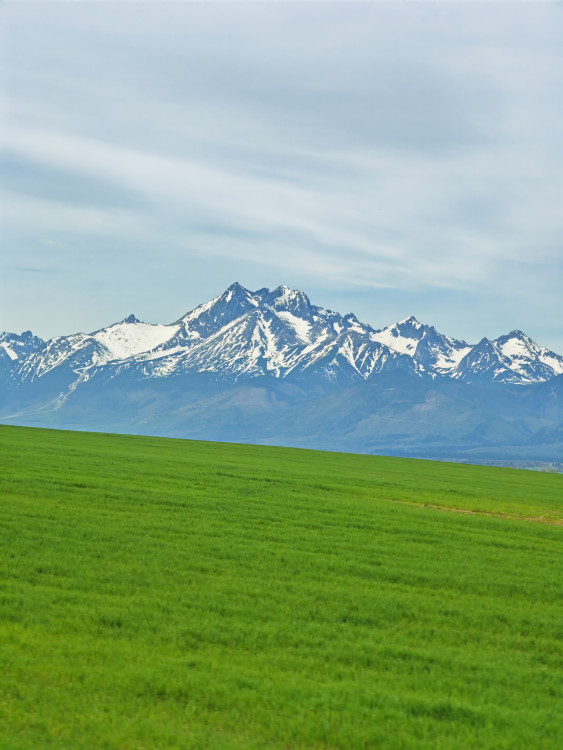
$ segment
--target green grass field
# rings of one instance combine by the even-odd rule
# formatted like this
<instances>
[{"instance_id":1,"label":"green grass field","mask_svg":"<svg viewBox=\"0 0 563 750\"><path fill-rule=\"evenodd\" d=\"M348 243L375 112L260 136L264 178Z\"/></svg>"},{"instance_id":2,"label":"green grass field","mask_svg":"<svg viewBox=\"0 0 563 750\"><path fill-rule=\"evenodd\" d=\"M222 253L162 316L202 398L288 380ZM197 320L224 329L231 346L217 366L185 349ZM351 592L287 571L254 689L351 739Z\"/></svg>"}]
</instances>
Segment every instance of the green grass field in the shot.
<instances>
[{"instance_id":1,"label":"green grass field","mask_svg":"<svg viewBox=\"0 0 563 750\"><path fill-rule=\"evenodd\" d=\"M318 748L563 748L561 559L563 475L277 448L5 427L0 427L1 472L0 595L0 749L71 748Z\"/></svg>"}]
</instances>

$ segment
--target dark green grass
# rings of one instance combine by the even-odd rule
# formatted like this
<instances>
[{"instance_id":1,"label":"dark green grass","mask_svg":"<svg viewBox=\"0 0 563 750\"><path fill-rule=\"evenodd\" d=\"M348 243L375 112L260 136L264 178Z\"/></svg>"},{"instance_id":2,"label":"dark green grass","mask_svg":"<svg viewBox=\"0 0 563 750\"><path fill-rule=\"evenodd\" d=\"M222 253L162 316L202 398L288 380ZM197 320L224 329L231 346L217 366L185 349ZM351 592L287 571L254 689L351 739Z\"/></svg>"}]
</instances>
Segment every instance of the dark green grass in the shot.
<instances>
[{"instance_id":1,"label":"dark green grass","mask_svg":"<svg viewBox=\"0 0 563 750\"><path fill-rule=\"evenodd\" d=\"M561 527L527 518L561 519L563 476L419 461L248 446L0 427L1 472L0 599L0 748L552 748L563 746L561 686ZM446 512L423 505L478 511L474 514Z\"/></svg>"}]
</instances>

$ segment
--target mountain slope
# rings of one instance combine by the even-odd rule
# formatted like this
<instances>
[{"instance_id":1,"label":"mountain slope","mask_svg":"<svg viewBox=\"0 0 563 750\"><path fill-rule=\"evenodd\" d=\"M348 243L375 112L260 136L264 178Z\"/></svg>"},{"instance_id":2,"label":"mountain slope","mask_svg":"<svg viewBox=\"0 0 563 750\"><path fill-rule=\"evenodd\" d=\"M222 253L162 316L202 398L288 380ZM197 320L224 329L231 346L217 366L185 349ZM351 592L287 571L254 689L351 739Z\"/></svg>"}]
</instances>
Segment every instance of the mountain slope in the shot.
<instances>
[{"instance_id":1,"label":"mountain slope","mask_svg":"<svg viewBox=\"0 0 563 750\"><path fill-rule=\"evenodd\" d=\"M536 344L520 330L473 345L447 336L411 317L379 330L360 322L352 313L345 315L314 305L303 292L283 286L251 292L236 282L220 295L195 308L169 325L143 323L132 315L104 329L44 341L28 333L0 335L0 420L18 423L260 442L272 442L347 450L410 453L471 450L509 446L517 454L539 450L552 455L562 441L559 380L563 371L563 357Z\"/></svg>"},{"instance_id":2,"label":"mountain slope","mask_svg":"<svg viewBox=\"0 0 563 750\"><path fill-rule=\"evenodd\" d=\"M0 334L0 367L10 364L16 361L20 361L25 358L45 344L43 340L33 335L31 331L26 331L19 335L12 333L4 332Z\"/></svg>"},{"instance_id":3,"label":"mountain slope","mask_svg":"<svg viewBox=\"0 0 563 750\"><path fill-rule=\"evenodd\" d=\"M197 307L169 325L141 323L135 316L89 334L77 334L44 342L27 332L21 335L1 334L0 347L4 368L16 382L37 379L56 367L70 368L78 375L113 362L116 375L125 366L135 368L144 361L143 377L165 377L176 371L210 372L233 378L274 374L278 378L305 372L337 382L343 378L370 378L375 373L397 367L418 375L444 376L463 381L528 383L545 381L563 372L563 357L538 345L518 330L492 341L485 339L474 345L448 337L411 317L378 331L362 323L352 314L344 315L313 305L304 293L281 286L271 291L265 288L252 292L235 283L219 296Z\"/></svg>"}]
</instances>

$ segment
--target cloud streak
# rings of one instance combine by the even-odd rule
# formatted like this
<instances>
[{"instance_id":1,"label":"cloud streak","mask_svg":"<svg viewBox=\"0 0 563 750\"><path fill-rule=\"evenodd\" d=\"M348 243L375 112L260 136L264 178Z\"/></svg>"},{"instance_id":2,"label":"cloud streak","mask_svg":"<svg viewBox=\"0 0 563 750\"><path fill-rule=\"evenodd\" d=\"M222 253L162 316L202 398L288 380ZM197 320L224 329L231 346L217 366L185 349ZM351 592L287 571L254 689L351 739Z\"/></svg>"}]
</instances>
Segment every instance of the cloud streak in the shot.
<instances>
[{"instance_id":1,"label":"cloud streak","mask_svg":"<svg viewBox=\"0 0 563 750\"><path fill-rule=\"evenodd\" d=\"M168 235L191 233L207 254L232 254L232 242L224 244L224 238L245 233L249 261L260 260L255 255L284 241L298 250L291 260L292 268L311 268L307 248L316 249L322 257L341 256L342 264L324 267L326 275L343 276L343 266L354 269L346 276L351 283L388 285L390 273L394 284L438 286L482 281L496 263L526 259L533 240L537 261L550 260L557 247L558 226L550 226L550 198L556 194L556 184L537 186L526 172L531 170L508 153L501 151L491 158L463 152L456 158L430 156L400 157L381 150L325 157L324 161L338 176L338 163L353 173L320 183L302 176L294 181L286 174L254 174L234 168L218 168L203 161L164 157L86 138L20 130L8 136L10 151L26 160L75 174L82 181L95 178L101 185L140 195L152 211L75 206L23 196L8 196L14 220L26 223L32 220L44 230L78 231L157 236L168 220ZM274 251L267 256L277 266L280 259ZM421 252L422 246L433 252L430 256ZM282 267L289 263L286 249ZM319 269L323 265L318 257L314 266Z\"/></svg>"},{"instance_id":2,"label":"cloud streak","mask_svg":"<svg viewBox=\"0 0 563 750\"><path fill-rule=\"evenodd\" d=\"M563 157L559 132L563 109L554 93L563 87L560 44L561 9L441 4L395 7L388 4L337 5L186 5L146 6L137 14L123 6L65 6L9 8L10 44L7 54L7 134L4 149L14 168L3 183L6 233L14 253L37 257L39 236L73 247L73 262L91 268L93 252L105 258L104 242L111 246L114 263L133 277L139 293L150 287L157 262L189 270L190 285L180 293L198 303L198 294L216 293L223 279L265 277L321 291L347 289L346 307L366 316L365 290L394 290L401 305L410 293L429 311L436 296L459 294L461 322L471 310L500 320L525 306L532 320L539 320L537 287L545 280L541 316L554 316L560 304L551 293L551 279L561 271L561 212ZM99 304L114 297L111 285L104 291L101 270ZM499 315L496 296L502 298L506 315Z\"/></svg>"}]
</instances>

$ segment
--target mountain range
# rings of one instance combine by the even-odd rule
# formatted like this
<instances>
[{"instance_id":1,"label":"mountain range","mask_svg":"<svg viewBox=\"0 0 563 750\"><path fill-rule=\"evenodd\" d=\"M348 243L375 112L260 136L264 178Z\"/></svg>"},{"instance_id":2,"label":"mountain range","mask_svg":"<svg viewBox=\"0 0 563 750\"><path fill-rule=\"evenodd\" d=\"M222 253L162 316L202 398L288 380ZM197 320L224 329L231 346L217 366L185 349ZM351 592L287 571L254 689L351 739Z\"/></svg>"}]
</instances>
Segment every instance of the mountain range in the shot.
<instances>
[{"instance_id":1,"label":"mountain range","mask_svg":"<svg viewBox=\"0 0 563 750\"><path fill-rule=\"evenodd\" d=\"M236 282L219 296L199 306L169 325L144 323L132 315L115 324L89 334L79 333L44 341L30 332L0 334L0 422L17 424L290 445L305 447L504 463L563 460L562 408L563 357L541 346L519 330L471 344L447 336L411 317L379 330L361 322L351 313L344 315L313 305L305 293L283 286L251 292Z\"/></svg>"}]
</instances>

